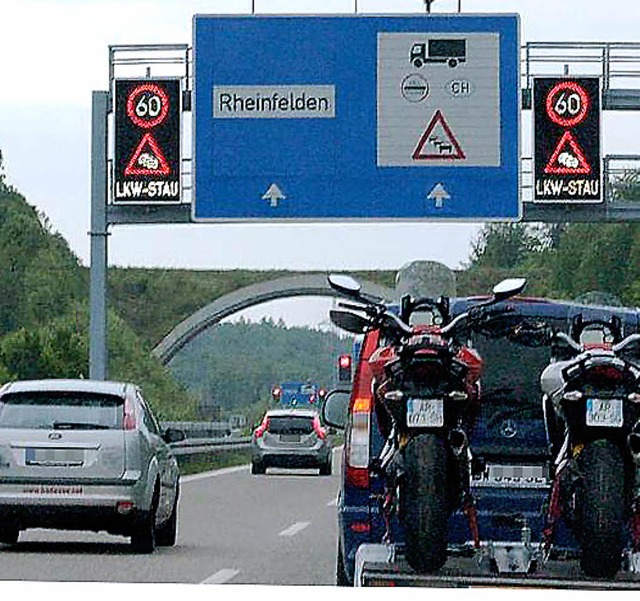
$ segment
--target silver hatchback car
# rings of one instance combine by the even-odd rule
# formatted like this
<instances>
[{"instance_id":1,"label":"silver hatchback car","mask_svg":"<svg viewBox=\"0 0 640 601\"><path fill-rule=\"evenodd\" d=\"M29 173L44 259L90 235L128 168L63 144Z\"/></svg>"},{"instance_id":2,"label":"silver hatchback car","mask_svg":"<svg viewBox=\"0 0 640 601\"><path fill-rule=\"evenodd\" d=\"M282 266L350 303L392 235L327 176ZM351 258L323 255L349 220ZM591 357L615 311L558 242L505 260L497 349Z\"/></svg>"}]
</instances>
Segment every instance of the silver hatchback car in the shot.
<instances>
[{"instance_id":1,"label":"silver hatchback car","mask_svg":"<svg viewBox=\"0 0 640 601\"><path fill-rule=\"evenodd\" d=\"M253 474L264 474L268 467L295 468L319 468L320 475L332 475L332 459L331 446L325 430L321 425L319 415L315 410L299 408L268 410L260 425L255 430L252 437L251 458L251 470Z\"/></svg>"},{"instance_id":2,"label":"silver hatchback car","mask_svg":"<svg viewBox=\"0 0 640 601\"><path fill-rule=\"evenodd\" d=\"M83 380L35 380L8 383L0 388L0 543L11 544L17 542L21 529L46 528L101 531L130 536L133 550L142 553L152 553L156 545L170 546L176 543L179 485L179 469L168 443L184 439L184 433L172 429L162 433L139 388L131 383Z\"/></svg>"}]
</instances>

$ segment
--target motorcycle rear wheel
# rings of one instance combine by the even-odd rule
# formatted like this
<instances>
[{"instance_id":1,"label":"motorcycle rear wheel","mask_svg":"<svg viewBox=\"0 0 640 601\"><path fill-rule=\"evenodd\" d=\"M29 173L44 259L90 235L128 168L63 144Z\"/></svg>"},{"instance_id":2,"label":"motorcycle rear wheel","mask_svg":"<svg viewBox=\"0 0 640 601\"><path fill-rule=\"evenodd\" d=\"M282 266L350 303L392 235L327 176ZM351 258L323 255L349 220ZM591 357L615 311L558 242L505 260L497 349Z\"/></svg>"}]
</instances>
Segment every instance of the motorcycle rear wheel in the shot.
<instances>
[{"instance_id":1,"label":"motorcycle rear wheel","mask_svg":"<svg viewBox=\"0 0 640 601\"><path fill-rule=\"evenodd\" d=\"M405 551L407 562L417 573L429 573L440 569L447 561L448 506L447 489L447 449L442 438L433 434L422 434L410 440L404 451L404 465L405 471L400 490L400 515L405 531Z\"/></svg>"},{"instance_id":2,"label":"motorcycle rear wheel","mask_svg":"<svg viewBox=\"0 0 640 601\"><path fill-rule=\"evenodd\" d=\"M611 578L617 573L621 566L623 546L624 514L624 470L623 459L619 448L608 440L597 440L586 445L578 459L579 467L582 474L582 485L578 492L577 506L578 510L582 556L581 567L585 574L592 577Z\"/></svg>"}]
</instances>

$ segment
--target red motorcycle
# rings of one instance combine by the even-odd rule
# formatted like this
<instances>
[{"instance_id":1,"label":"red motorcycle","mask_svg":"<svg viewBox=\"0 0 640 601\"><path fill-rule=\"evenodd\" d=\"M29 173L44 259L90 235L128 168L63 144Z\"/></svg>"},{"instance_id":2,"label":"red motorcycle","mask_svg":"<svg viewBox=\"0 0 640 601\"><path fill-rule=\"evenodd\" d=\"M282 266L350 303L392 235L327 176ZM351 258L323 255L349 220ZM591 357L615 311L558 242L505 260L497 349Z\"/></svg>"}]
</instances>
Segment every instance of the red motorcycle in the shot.
<instances>
[{"instance_id":1,"label":"red motorcycle","mask_svg":"<svg viewBox=\"0 0 640 601\"><path fill-rule=\"evenodd\" d=\"M418 298L404 297L398 315L388 305L362 294L359 283L347 276L329 276L329 284L337 291L354 302L338 302L341 308L330 312L331 321L344 330L357 334L378 329L382 342L369 360L374 376L373 390L378 421L387 441L374 467L385 476L385 493L382 509L387 525L386 542L390 542L390 517L396 510L405 530L405 555L410 566L419 573L433 572L443 566L447 558L447 537L448 515L461 506L467 514L474 540L479 547L479 540L472 497L469 491L471 455L467 433L472 428L480 394L479 381L483 364L478 353L465 344L471 331L480 331L488 336L505 334L505 317L511 311L508 306L493 306L523 291L526 282L523 278L506 280L495 286L491 298L454 317L450 313L449 298ZM410 325L419 313L432 317L431 324Z\"/></svg>"}]
</instances>

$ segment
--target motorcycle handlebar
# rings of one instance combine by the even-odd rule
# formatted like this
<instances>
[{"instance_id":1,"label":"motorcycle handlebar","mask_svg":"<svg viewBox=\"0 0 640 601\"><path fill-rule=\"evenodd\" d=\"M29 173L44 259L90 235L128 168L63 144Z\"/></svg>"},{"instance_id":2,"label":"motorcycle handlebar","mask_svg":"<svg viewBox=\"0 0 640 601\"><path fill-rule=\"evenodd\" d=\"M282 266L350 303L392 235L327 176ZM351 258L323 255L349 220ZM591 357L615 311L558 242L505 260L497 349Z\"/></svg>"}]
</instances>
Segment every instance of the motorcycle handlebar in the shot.
<instances>
[{"instance_id":1,"label":"motorcycle handlebar","mask_svg":"<svg viewBox=\"0 0 640 601\"><path fill-rule=\"evenodd\" d=\"M396 315L387 309L384 305L373 304L360 304L344 302L338 302L340 307L352 310L364 312L381 327L389 331L392 335L403 337L410 337L413 333L413 329Z\"/></svg>"},{"instance_id":2,"label":"motorcycle handlebar","mask_svg":"<svg viewBox=\"0 0 640 601\"><path fill-rule=\"evenodd\" d=\"M574 350L577 352L582 352L582 346L574 340L567 334L563 332L557 331L553 333L552 340L560 340L564 342Z\"/></svg>"},{"instance_id":3,"label":"motorcycle handlebar","mask_svg":"<svg viewBox=\"0 0 640 601\"><path fill-rule=\"evenodd\" d=\"M470 321L466 326L470 329L481 329L490 325L492 320L496 319L506 314L514 311L513 307L509 306L490 309L485 305L478 305L462 313L455 318L448 324L441 329L441 333L446 335L455 331L463 321Z\"/></svg>"},{"instance_id":4,"label":"motorcycle handlebar","mask_svg":"<svg viewBox=\"0 0 640 601\"><path fill-rule=\"evenodd\" d=\"M338 304L339 307L348 309L353 310L361 311L369 313L371 310L371 305L361 304L349 303L340 301Z\"/></svg>"},{"instance_id":5,"label":"motorcycle handlebar","mask_svg":"<svg viewBox=\"0 0 640 601\"><path fill-rule=\"evenodd\" d=\"M634 343L640 343L640 334L631 334L624 339L618 343L612 346L612 351L615 353L621 351L628 346Z\"/></svg>"}]
</instances>

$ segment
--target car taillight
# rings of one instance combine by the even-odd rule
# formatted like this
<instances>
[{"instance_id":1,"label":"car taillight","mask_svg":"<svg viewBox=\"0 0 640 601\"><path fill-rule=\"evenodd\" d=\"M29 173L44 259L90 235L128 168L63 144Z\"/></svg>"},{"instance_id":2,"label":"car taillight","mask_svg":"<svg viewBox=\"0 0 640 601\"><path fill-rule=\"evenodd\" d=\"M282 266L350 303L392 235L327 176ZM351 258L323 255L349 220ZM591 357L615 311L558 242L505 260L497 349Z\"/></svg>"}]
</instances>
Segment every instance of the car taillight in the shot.
<instances>
[{"instance_id":1,"label":"car taillight","mask_svg":"<svg viewBox=\"0 0 640 601\"><path fill-rule=\"evenodd\" d=\"M135 430L137 425L136 415L134 403L132 401L129 397L125 397L124 408L123 429L128 431Z\"/></svg>"},{"instance_id":2,"label":"car taillight","mask_svg":"<svg viewBox=\"0 0 640 601\"><path fill-rule=\"evenodd\" d=\"M263 436L269 425L269 417L264 417L263 421L259 427L254 431L254 435L256 439L260 438Z\"/></svg>"},{"instance_id":3,"label":"car taillight","mask_svg":"<svg viewBox=\"0 0 640 601\"><path fill-rule=\"evenodd\" d=\"M319 418L316 416L313 420L313 427L314 431L318 437L318 438L323 439L327 438L326 437L326 430L321 426Z\"/></svg>"}]
</instances>

